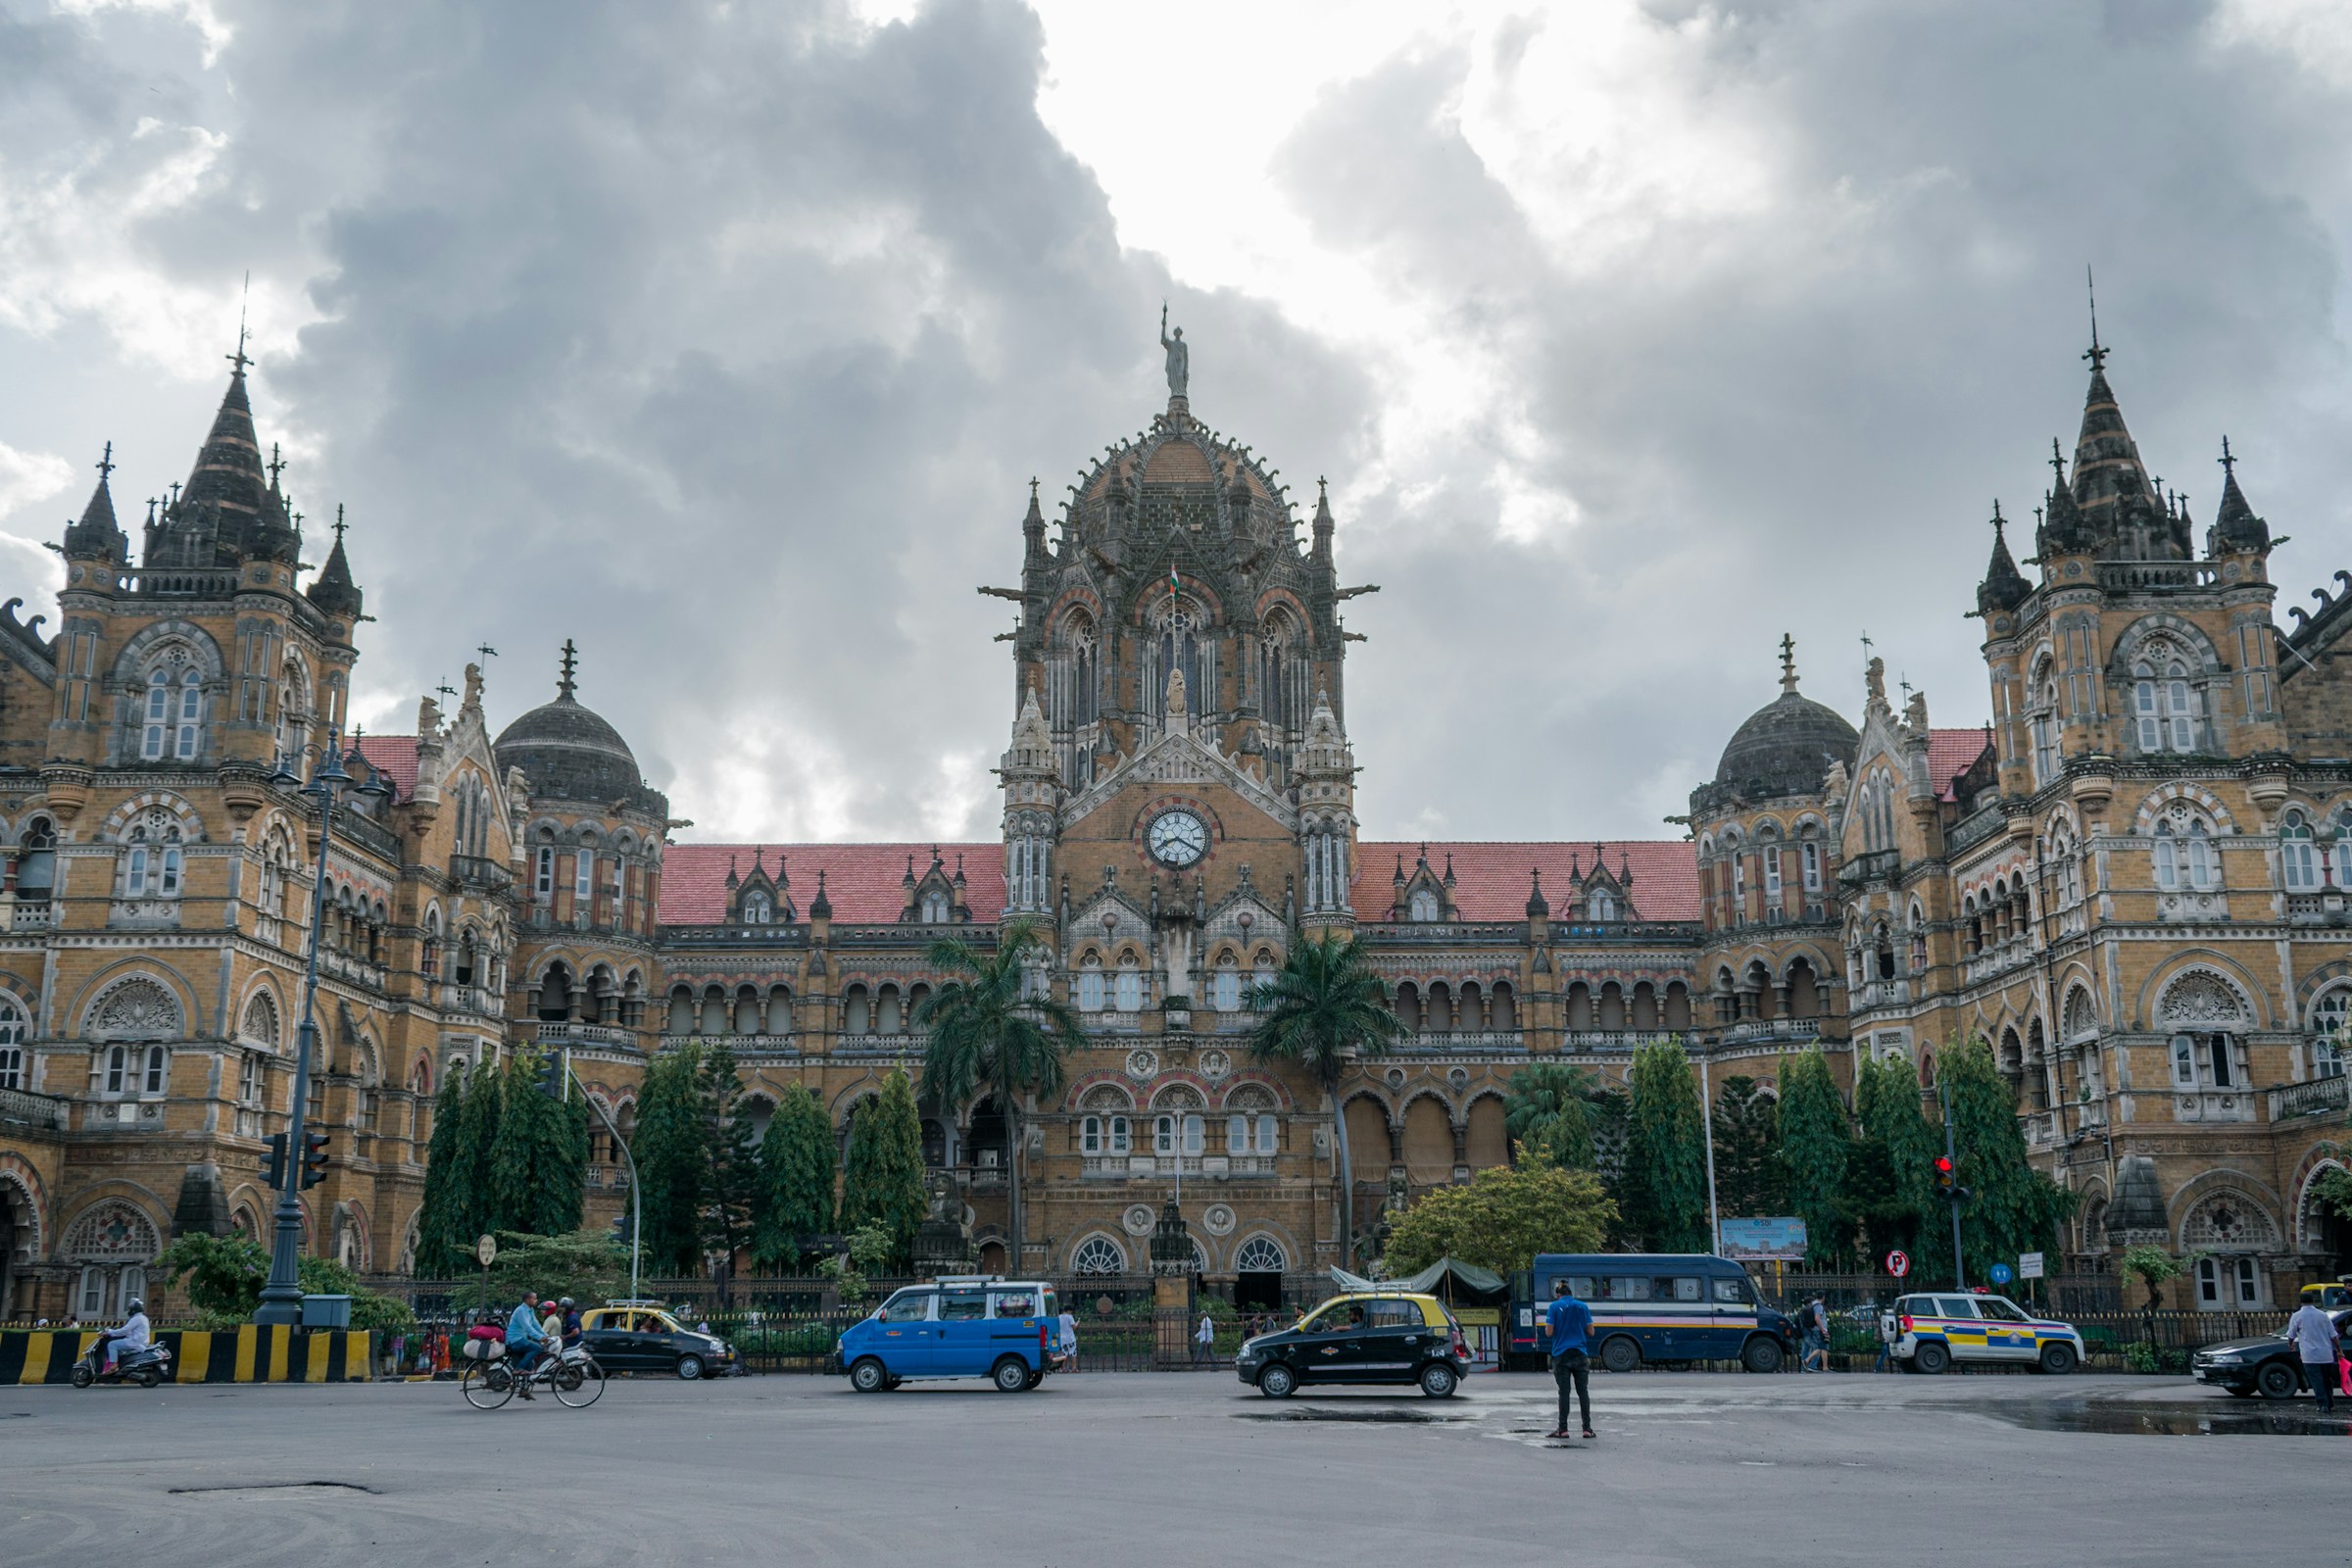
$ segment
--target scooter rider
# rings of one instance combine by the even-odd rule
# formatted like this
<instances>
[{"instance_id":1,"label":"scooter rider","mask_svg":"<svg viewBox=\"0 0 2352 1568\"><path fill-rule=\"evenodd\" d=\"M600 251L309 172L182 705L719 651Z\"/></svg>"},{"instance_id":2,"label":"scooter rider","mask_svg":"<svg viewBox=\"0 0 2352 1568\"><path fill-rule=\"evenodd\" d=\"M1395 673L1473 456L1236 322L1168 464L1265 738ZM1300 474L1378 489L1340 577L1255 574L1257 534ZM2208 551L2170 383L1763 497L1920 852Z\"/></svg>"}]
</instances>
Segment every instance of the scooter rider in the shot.
<instances>
[{"instance_id":1,"label":"scooter rider","mask_svg":"<svg viewBox=\"0 0 2352 1568\"><path fill-rule=\"evenodd\" d=\"M151 1325L145 1313L142 1299L134 1297L125 1303L126 1319L121 1328L102 1332L94 1348L99 1353L104 1372L111 1375L115 1371L119 1357L147 1349L151 1343Z\"/></svg>"}]
</instances>

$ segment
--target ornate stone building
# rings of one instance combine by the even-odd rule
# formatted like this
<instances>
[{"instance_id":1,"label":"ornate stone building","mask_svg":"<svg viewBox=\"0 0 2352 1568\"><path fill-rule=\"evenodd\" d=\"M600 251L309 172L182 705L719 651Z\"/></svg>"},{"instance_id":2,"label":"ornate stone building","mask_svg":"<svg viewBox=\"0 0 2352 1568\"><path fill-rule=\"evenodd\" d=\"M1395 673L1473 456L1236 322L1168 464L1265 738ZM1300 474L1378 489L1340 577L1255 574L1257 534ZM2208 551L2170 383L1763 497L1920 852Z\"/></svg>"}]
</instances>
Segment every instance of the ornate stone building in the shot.
<instances>
[{"instance_id":1,"label":"ornate stone building","mask_svg":"<svg viewBox=\"0 0 2352 1568\"><path fill-rule=\"evenodd\" d=\"M942 932L989 944L1010 916L1050 934L1034 979L1079 1008L1090 1035L1057 1101L1024 1108L1026 1256L1005 1255L1005 1117L987 1102L925 1121L925 1153L960 1186L990 1269L1059 1274L1141 1270L1158 1206L1176 1191L1204 1274L1259 1277L1339 1262L1334 1117L1347 1118L1358 1212L1508 1158L1501 1095L1518 1065L1552 1056L1617 1075L1643 1040L1678 1035L1723 1073L1772 1078L1790 1050L1899 1054L1932 1083L1936 1051L1964 1034L1995 1042L2037 1157L2084 1196L2076 1250L2145 1238L2216 1253L2191 1292L2213 1306L2275 1301L2313 1271L2352 1265L2352 1236L2310 1208L2313 1173L2342 1160L2343 1079L2329 1041L2352 994L2343 895L2352 864L2352 685L2341 661L2348 592L2285 632L2272 624L2267 533L2231 475L2200 554L2181 506L2148 479L2097 369L2076 455L2044 505L2033 586L1999 538L1980 598L1993 724L1931 729L1922 695L1894 713L1873 662L1860 728L1802 694L1787 643L1779 694L1735 732L1678 842L1392 844L1359 838L1342 607L1332 509L1320 486L1305 524L1263 458L1193 418L1173 348L1170 404L1147 428L1106 448L1051 522L1034 491L1022 524L1016 610L1000 839L959 845L683 843L618 732L580 702L569 644L554 698L491 735L478 667L453 715L425 698L413 735L357 737L349 765L377 789L338 809L328 861L316 1109L334 1138L331 1176L305 1196L311 1244L376 1273L408 1268L434 1088L524 1042L560 1048L625 1130L650 1054L696 1039L729 1042L757 1122L792 1082L809 1084L840 1125L892 1068L920 1066L911 1015L934 982L922 952ZM301 531L255 435L240 363L188 482L154 508L136 567L102 476L63 542L68 570L55 636L0 611L0 1301L18 1313L111 1313L175 1229L266 1228L261 1140L284 1126L319 821L276 768L340 726L362 603L340 538L304 591ZM1411 1031L1404 1050L1359 1069L1338 1096L1248 1058L1245 993L1301 932L1364 935ZM601 1219L626 1199L615 1153L599 1134L590 1196Z\"/></svg>"}]
</instances>

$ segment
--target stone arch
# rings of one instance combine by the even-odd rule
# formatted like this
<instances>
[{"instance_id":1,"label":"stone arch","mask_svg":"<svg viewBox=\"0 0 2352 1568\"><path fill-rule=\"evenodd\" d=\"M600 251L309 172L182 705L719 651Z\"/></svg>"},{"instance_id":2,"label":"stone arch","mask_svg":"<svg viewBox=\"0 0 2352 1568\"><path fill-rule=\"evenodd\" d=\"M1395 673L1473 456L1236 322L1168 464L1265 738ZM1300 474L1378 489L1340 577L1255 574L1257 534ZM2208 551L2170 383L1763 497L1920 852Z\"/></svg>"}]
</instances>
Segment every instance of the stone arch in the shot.
<instances>
[{"instance_id":1,"label":"stone arch","mask_svg":"<svg viewBox=\"0 0 2352 1568\"><path fill-rule=\"evenodd\" d=\"M1454 1166L1454 1120L1452 1104L1437 1091L1424 1089L1411 1094L1404 1102L1397 1124L1401 1134L1400 1145L1408 1179L1416 1185L1435 1185L1449 1180Z\"/></svg>"},{"instance_id":2,"label":"stone arch","mask_svg":"<svg viewBox=\"0 0 2352 1568\"><path fill-rule=\"evenodd\" d=\"M2186 803L2191 809L2202 812L2211 823L2217 836L2235 836L2239 830L2224 802L2210 791L2191 782L2178 781L2159 786L2143 797L2132 816L2132 834L2142 837L2153 835L2164 809L2177 802Z\"/></svg>"},{"instance_id":3,"label":"stone arch","mask_svg":"<svg viewBox=\"0 0 2352 1568\"><path fill-rule=\"evenodd\" d=\"M2129 683L2133 665L2149 642L2162 639L2180 647L2197 677L2215 677L2224 673L2222 662L2213 644L2202 628L2181 616L2153 612L2134 620L2118 636L2107 671L2112 680Z\"/></svg>"},{"instance_id":4,"label":"stone arch","mask_svg":"<svg viewBox=\"0 0 2352 1568\"><path fill-rule=\"evenodd\" d=\"M0 1287L15 1268L32 1265L48 1254L48 1205L46 1190L37 1169L14 1151L0 1151L0 1204L10 1210L9 1247L0 1258ZM0 1318L9 1315L13 1304L0 1293Z\"/></svg>"},{"instance_id":5,"label":"stone arch","mask_svg":"<svg viewBox=\"0 0 2352 1568\"><path fill-rule=\"evenodd\" d=\"M2222 1027L2241 1031L2254 1024L2257 1016L2249 989L2210 965L2191 963L2179 968L2166 978L2157 994L2154 1021L2158 1030L2167 1031L2197 1025Z\"/></svg>"},{"instance_id":6,"label":"stone arch","mask_svg":"<svg viewBox=\"0 0 2352 1568\"><path fill-rule=\"evenodd\" d=\"M2352 1171L2352 1147L2326 1140L2314 1146L2300 1161L2291 1185L2294 1195L2292 1213L2293 1235L2290 1241L2297 1250L2309 1253L2327 1251L2327 1233L2332 1218L2320 1212L2314 1189L2322 1173L2330 1168ZM2352 1222L2336 1220L2331 1223L2352 1231Z\"/></svg>"},{"instance_id":7,"label":"stone arch","mask_svg":"<svg viewBox=\"0 0 2352 1568\"><path fill-rule=\"evenodd\" d=\"M106 982L82 1010L80 1035L93 1041L178 1040L186 1037L186 1019L191 1015L193 1000L178 977L159 968L142 968Z\"/></svg>"},{"instance_id":8,"label":"stone arch","mask_svg":"<svg viewBox=\"0 0 2352 1568\"><path fill-rule=\"evenodd\" d=\"M169 814L185 843L203 842L207 836L202 818L191 803L174 791L155 790L141 793L122 802L109 814L95 840L99 842L120 842L134 820L149 810L161 810Z\"/></svg>"}]
</instances>

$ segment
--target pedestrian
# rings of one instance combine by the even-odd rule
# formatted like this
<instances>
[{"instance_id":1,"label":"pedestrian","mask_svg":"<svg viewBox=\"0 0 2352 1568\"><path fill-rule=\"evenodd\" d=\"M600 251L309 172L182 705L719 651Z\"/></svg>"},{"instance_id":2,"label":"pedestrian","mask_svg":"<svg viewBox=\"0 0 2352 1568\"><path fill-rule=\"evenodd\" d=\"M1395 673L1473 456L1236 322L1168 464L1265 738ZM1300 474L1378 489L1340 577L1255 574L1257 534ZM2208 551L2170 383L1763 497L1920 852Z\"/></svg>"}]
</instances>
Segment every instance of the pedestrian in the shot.
<instances>
[{"instance_id":1,"label":"pedestrian","mask_svg":"<svg viewBox=\"0 0 2352 1568\"><path fill-rule=\"evenodd\" d=\"M1569 1437L1568 1421L1572 1389L1581 1409L1583 1438L1592 1440L1596 1435L1592 1427L1589 1389L1589 1336L1592 1321L1591 1309L1571 1293L1568 1280L1562 1277L1553 1282L1553 1298L1544 1311L1549 1338L1548 1350L1558 1395L1558 1419L1549 1439L1564 1440Z\"/></svg>"},{"instance_id":2,"label":"pedestrian","mask_svg":"<svg viewBox=\"0 0 2352 1568\"><path fill-rule=\"evenodd\" d=\"M1212 1318L1204 1308L1194 1337L1194 1363L1199 1364L1212 1359L1213 1352L1214 1327Z\"/></svg>"},{"instance_id":3,"label":"pedestrian","mask_svg":"<svg viewBox=\"0 0 2352 1568\"><path fill-rule=\"evenodd\" d=\"M1893 1326L1890 1308L1882 1311L1874 1306L1871 1308L1875 1325L1878 1345L1877 1357L1873 1368L1874 1372L1887 1373L1895 1370L1892 1357L1892 1343L1890 1331Z\"/></svg>"},{"instance_id":4,"label":"pedestrian","mask_svg":"<svg viewBox=\"0 0 2352 1568\"><path fill-rule=\"evenodd\" d=\"M1057 1318L1059 1348L1065 1363L1064 1370L1075 1371L1078 1347L1077 1322L1074 1314L1066 1305Z\"/></svg>"},{"instance_id":5,"label":"pedestrian","mask_svg":"<svg viewBox=\"0 0 2352 1568\"><path fill-rule=\"evenodd\" d=\"M2338 1361L2341 1339L2330 1315L2308 1300L2288 1319L2284 1334L2296 1347L2308 1381L2322 1413L2331 1413L2334 1389L2339 1380Z\"/></svg>"},{"instance_id":6,"label":"pedestrian","mask_svg":"<svg viewBox=\"0 0 2352 1568\"><path fill-rule=\"evenodd\" d=\"M1799 1368L1806 1372L1827 1372L1828 1318L1825 1303L1817 1295L1800 1310L1803 1329L1803 1351Z\"/></svg>"}]
</instances>

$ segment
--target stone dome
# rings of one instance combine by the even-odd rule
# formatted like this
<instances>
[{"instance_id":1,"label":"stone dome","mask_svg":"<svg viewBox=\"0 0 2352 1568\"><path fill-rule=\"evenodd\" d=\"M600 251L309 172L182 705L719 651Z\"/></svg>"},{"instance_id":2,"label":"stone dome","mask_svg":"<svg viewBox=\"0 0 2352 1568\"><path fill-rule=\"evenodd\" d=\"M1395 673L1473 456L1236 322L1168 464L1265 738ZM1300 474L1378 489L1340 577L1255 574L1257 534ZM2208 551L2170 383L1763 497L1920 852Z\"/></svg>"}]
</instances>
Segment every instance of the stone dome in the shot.
<instances>
[{"instance_id":1,"label":"stone dome","mask_svg":"<svg viewBox=\"0 0 2352 1568\"><path fill-rule=\"evenodd\" d=\"M1833 760L1852 766L1859 742L1858 733L1839 713L1789 689L1742 722L1722 754L1714 783L1751 798L1818 792Z\"/></svg>"},{"instance_id":2,"label":"stone dome","mask_svg":"<svg viewBox=\"0 0 2352 1568\"><path fill-rule=\"evenodd\" d=\"M634 802L642 789L642 776L629 748L612 724L577 701L566 683L556 700L516 717L497 738L492 749L501 765L521 768L535 797L588 803Z\"/></svg>"}]
</instances>

